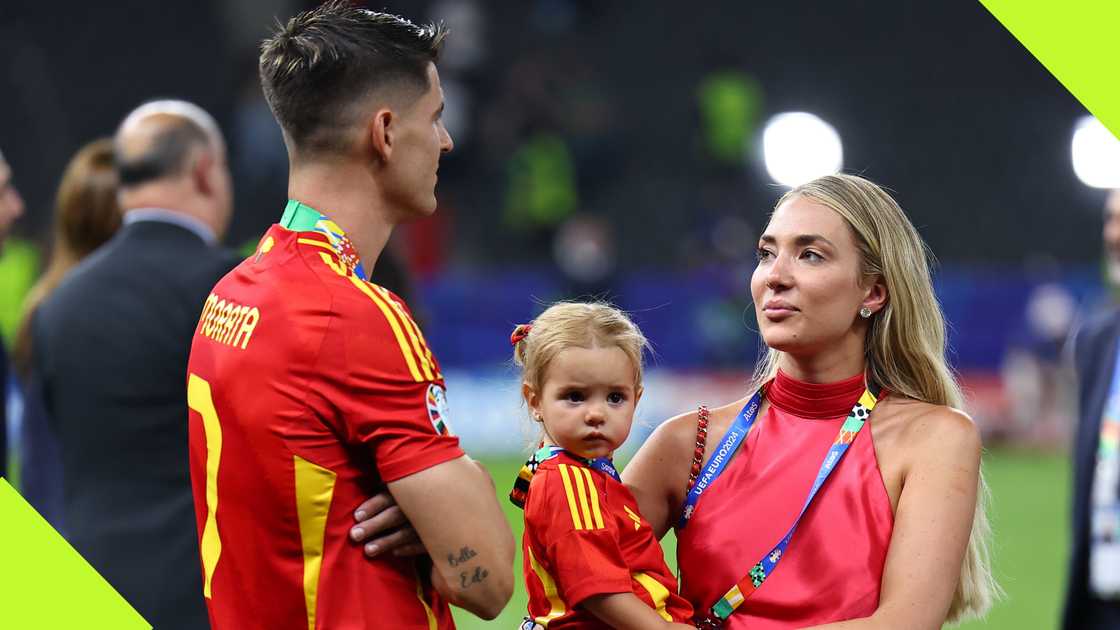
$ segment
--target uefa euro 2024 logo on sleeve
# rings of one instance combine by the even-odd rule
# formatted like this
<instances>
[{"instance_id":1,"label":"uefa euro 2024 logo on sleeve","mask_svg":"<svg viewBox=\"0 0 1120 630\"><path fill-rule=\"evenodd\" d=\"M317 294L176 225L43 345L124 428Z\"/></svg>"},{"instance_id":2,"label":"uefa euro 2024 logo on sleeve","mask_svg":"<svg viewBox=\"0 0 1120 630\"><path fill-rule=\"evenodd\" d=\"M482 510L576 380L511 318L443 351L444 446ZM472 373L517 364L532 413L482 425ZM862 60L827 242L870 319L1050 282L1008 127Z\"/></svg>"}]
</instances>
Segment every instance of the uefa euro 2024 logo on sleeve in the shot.
<instances>
[{"instance_id":1,"label":"uefa euro 2024 logo on sleeve","mask_svg":"<svg viewBox=\"0 0 1120 630\"><path fill-rule=\"evenodd\" d=\"M429 418L438 434L445 435L451 434L448 422L449 409L446 397L446 393L444 387L433 382L429 387L427 392L426 401Z\"/></svg>"}]
</instances>

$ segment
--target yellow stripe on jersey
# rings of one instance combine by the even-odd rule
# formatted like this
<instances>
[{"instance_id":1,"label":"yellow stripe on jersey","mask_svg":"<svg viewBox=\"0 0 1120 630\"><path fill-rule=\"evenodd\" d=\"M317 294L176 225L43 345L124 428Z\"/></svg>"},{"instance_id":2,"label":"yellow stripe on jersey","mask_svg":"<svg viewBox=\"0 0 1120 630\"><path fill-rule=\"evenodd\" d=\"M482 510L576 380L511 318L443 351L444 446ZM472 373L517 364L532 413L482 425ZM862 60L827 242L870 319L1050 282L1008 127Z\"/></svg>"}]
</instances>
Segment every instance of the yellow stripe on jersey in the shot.
<instances>
[{"instance_id":1,"label":"yellow stripe on jersey","mask_svg":"<svg viewBox=\"0 0 1120 630\"><path fill-rule=\"evenodd\" d=\"M634 512L628 506L624 505L624 510L627 514L630 519L634 522L634 529L636 530L640 529L641 521L640 517Z\"/></svg>"},{"instance_id":2,"label":"yellow stripe on jersey","mask_svg":"<svg viewBox=\"0 0 1120 630\"><path fill-rule=\"evenodd\" d=\"M295 494L304 565L303 570L303 586L309 630L316 630L316 616L317 590L322 564L325 529L337 473L293 455L295 479Z\"/></svg>"},{"instance_id":3,"label":"yellow stripe on jersey","mask_svg":"<svg viewBox=\"0 0 1120 630\"><path fill-rule=\"evenodd\" d=\"M585 490L583 478L578 467L572 467L572 474L574 478L573 486L575 486L577 495L579 500L585 528L589 530L596 529L596 527L589 509L587 494Z\"/></svg>"},{"instance_id":4,"label":"yellow stripe on jersey","mask_svg":"<svg viewBox=\"0 0 1120 630\"><path fill-rule=\"evenodd\" d=\"M572 483L569 476L568 469L568 465L564 464L559 464L558 468L560 472L567 500L575 530L581 530L585 529L580 519L578 510L572 487Z\"/></svg>"},{"instance_id":5,"label":"yellow stripe on jersey","mask_svg":"<svg viewBox=\"0 0 1120 630\"><path fill-rule=\"evenodd\" d=\"M430 347L427 343L425 338L417 323L410 317L402 313L402 314L415 332L424 351L423 356L431 367L435 374L436 379L442 378L442 374L437 371ZM383 289L382 290L388 294L387 290Z\"/></svg>"},{"instance_id":6,"label":"yellow stripe on jersey","mask_svg":"<svg viewBox=\"0 0 1120 630\"><path fill-rule=\"evenodd\" d=\"M540 565L533 554L532 549L527 547L531 567L541 583L550 607L550 612L546 615L536 617L533 621L547 628L550 621L563 615L567 612L565 603L559 595L555 581L544 567Z\"/></svg>"},{"instance_id":7,"label":"yellow stripe on jersey","mask_svg":"<svg viewBox=\"0 0 1120 630\"><path fill-rule=\"evenodd\" d=\"M324 263L339 275L348 278L353 284L376 304L388 322L397 340L410 373L415 381L420 382L435 380L442 375L433 372L430 350L426 350L426 344L419 332L415 325L398 304L387 295L383 299L373 290L384 291L381 287L365 282L352 274L343 266L333 258L325 253L320 252L320 256ZM333 248L319 241L312 239L298 239L299 242L322 247L333 252ZM394 316L393 311L399 312L404 329ZM411 340L411 345L405 337L406 333Z\"/></svg>"},{"instance_id":8,"label":"yellow stripe on jersey","mask_svg":"<svg viewBox=\"0 0 1120 630\"><path fill-rule=\"evenodd\" d=\"M376 304L388 322L397 341L410 373L416 382L424 382L425 379L418 368L416 360L401 328L388 305L371 289L371 285L352 275L348 277L353 284Z\"/></svg>"},{"instance_id":9,"label":"yellow stripe on jersey","mask_svg":"<svg viewBox=\"0 0 1120 630\"><path fill-rule=\"evenodd\" d=\"M382 287L374 285L385 300L391 304L399 315L409 333L418 357L425 366L425 370L432 372L437 379L441 376L436 370L431 351L419 327L398 301L393 298L389 291Z\"/></svg>"},{"instance_id":10,"label":"yellow stripe on jersey","mask_svg":"<svg viewBox=\"0 0 1120 630\"><path fill-rule=\"evenodd\" d=\"M417 588L416 593L418 598L424 609L428 624L428 630L438 630L438 625L437 620L430 606L424 597L424 592L418 569L417 568L416 575Z\"/></svg>"},{"instance_id":11,"label":"yellow stripe on jersey","mask_svg":"<svg viewBox=\"0 0 1120 630\"><path fill-rule=\"evenodd\" d=\"M336 273L341 276L346 277L349 275L347 270L340 263L335 261L330 255L320 252L320 256L324 263Z\"/></svg>"},{"instance_id":12,"label":"yellow stripe on jersey","mask_svg":"<svg viewBox=\"0 0 1120 630\"><path fill-rule=\"evenodd\" d=\"M631 575L649 594L655 610L661 617L667 621L672 622L673 620L665 608L666 602L670 594L667 588L654 578L649 576L643 572L636 572Z\"/></svg>"},{"instance_id":13,"label":"yellow stripe on jersey","mask_svg":"<svg viewBox=\"0 0 1120 630\"><path fill-rule=\"evenodd\" d=\"M594 483L591 471L586 468L578 468L586 480L589 491L591 506L596 528L601 529L605 528L600 509L599 500L597 489Z\"/></svg>"},{"instance_id":14,"label":"yellow stripe on jersey","mask_svg":"<svg viewBox=\"0 0 1120 630\"><path fill-rule=\"evenodd\" d=\"M327 243L323 242L319 240L307 238L298 238L296 243L310 245L322 248L335 253L335 249Z\"/></svg>"},{"instance_id":15,"label":"yellow stripe on jersey","mask_svg":"<svg viewBox=\"0 0 1120 630\"><path fill-rule=\"evenodd\" d=\"M426 356L418 335L419 331L415 323L406 313L399 303L393 299L387 290L377 285L371 285L384 301L390 305L398 315L409 338L413 349L419 361L420 366L428 380L435 380L431 362Z\"/></svg>"},{"instance_id":16,"label":"yellow stripe on jersey","mask_svg":"<svg viewBox=\"0 0 1120 630\"><path fill-rule=\"evenodd\" d=\"M211 598L212 590L212 578L221 554L221 542L216 520L216 513L218 505L217 477L219 469L222 446L222 430L213 401L210 385L207 381L191 373L188 384L188 407L198 412L202 418L203 422L207 453L206 460L206 503L208 512L200 542L200 553L204 571L204 597Z\"/></svg>"}]
</instances>

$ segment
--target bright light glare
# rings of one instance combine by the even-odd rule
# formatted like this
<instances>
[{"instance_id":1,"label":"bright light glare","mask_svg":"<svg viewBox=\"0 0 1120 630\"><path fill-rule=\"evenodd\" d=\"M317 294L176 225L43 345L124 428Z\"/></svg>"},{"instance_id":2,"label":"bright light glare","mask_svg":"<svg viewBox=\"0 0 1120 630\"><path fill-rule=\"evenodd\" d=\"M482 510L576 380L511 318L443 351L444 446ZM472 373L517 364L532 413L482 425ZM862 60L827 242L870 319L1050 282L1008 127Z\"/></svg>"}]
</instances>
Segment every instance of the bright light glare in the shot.
<instances>
[{"instance_id":1,"label":"bright light glare","mask_svg":"<svg viewBox=\"0 0 1120 630\"><path fill-rule=\"evenodd\" d=\"M1086 185L1097 188L1120 188L1120 141L1107 130L1095 117L1087 116L1079 120L1072 137L1071 152L1073 169L1078 178Z\"/></svg>"},{"instance_id":2,"label":"bright light glare","mask_svg":"<svg viewBox=\"0 0 1120 630\"><path fill-rule=\"evenodd\" d=\"M821 176L838 172L842 166L843 156L840 136L833 127L817 116L804 112L790 112L776 115L769 120L763 132L763 151L766 169L775 181L785 186L794 187Z\"/></svg>"}]
</instances>

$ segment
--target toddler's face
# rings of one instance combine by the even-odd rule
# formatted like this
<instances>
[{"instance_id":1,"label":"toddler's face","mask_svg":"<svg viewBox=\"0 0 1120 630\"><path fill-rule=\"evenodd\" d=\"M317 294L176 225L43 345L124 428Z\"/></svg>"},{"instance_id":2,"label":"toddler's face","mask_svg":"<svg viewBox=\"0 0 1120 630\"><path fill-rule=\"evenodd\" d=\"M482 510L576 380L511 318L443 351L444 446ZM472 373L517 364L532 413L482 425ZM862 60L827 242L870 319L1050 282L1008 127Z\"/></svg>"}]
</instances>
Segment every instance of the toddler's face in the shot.
<instances>
[{"instance_id":1,"label":"toddler's face","mask_svg":"<svg viewBox=\"0 0 1120 630\"><path fill-rule=\"evenodd\" d=\"M547 436L554 444L582 457L592 458L608 456L624 442L630 431L637 402L641 395L641 389L635 385L636 368L625 352L618 347L596 348L569 348L558 353L547 370L541 392L534 392L526 386L526 399L535 416L541 418Z\"/></svg>"}]
</instances>

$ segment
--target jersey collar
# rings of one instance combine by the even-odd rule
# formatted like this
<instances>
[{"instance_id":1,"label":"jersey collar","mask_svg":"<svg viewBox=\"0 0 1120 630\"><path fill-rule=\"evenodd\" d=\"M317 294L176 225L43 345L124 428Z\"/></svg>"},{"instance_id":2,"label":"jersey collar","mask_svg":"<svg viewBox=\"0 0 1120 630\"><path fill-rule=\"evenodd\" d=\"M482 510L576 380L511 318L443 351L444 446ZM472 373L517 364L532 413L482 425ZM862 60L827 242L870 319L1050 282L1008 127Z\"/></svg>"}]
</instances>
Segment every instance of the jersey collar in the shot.
<instances>
[{"instance_id":1,"label":"jersey collar","mask_svg":"<svg viewBox=\"0 0 1120 630\"><path fill-rule=\"evenodd\" d=\"M293 199L289 199L280 220L281 227L298 232L317 232L325 236L341 262L353 273L363 280L370 280L362 265L357 252L344 230L324 214L311 207Z\"/></svg>"}]
</instances>

